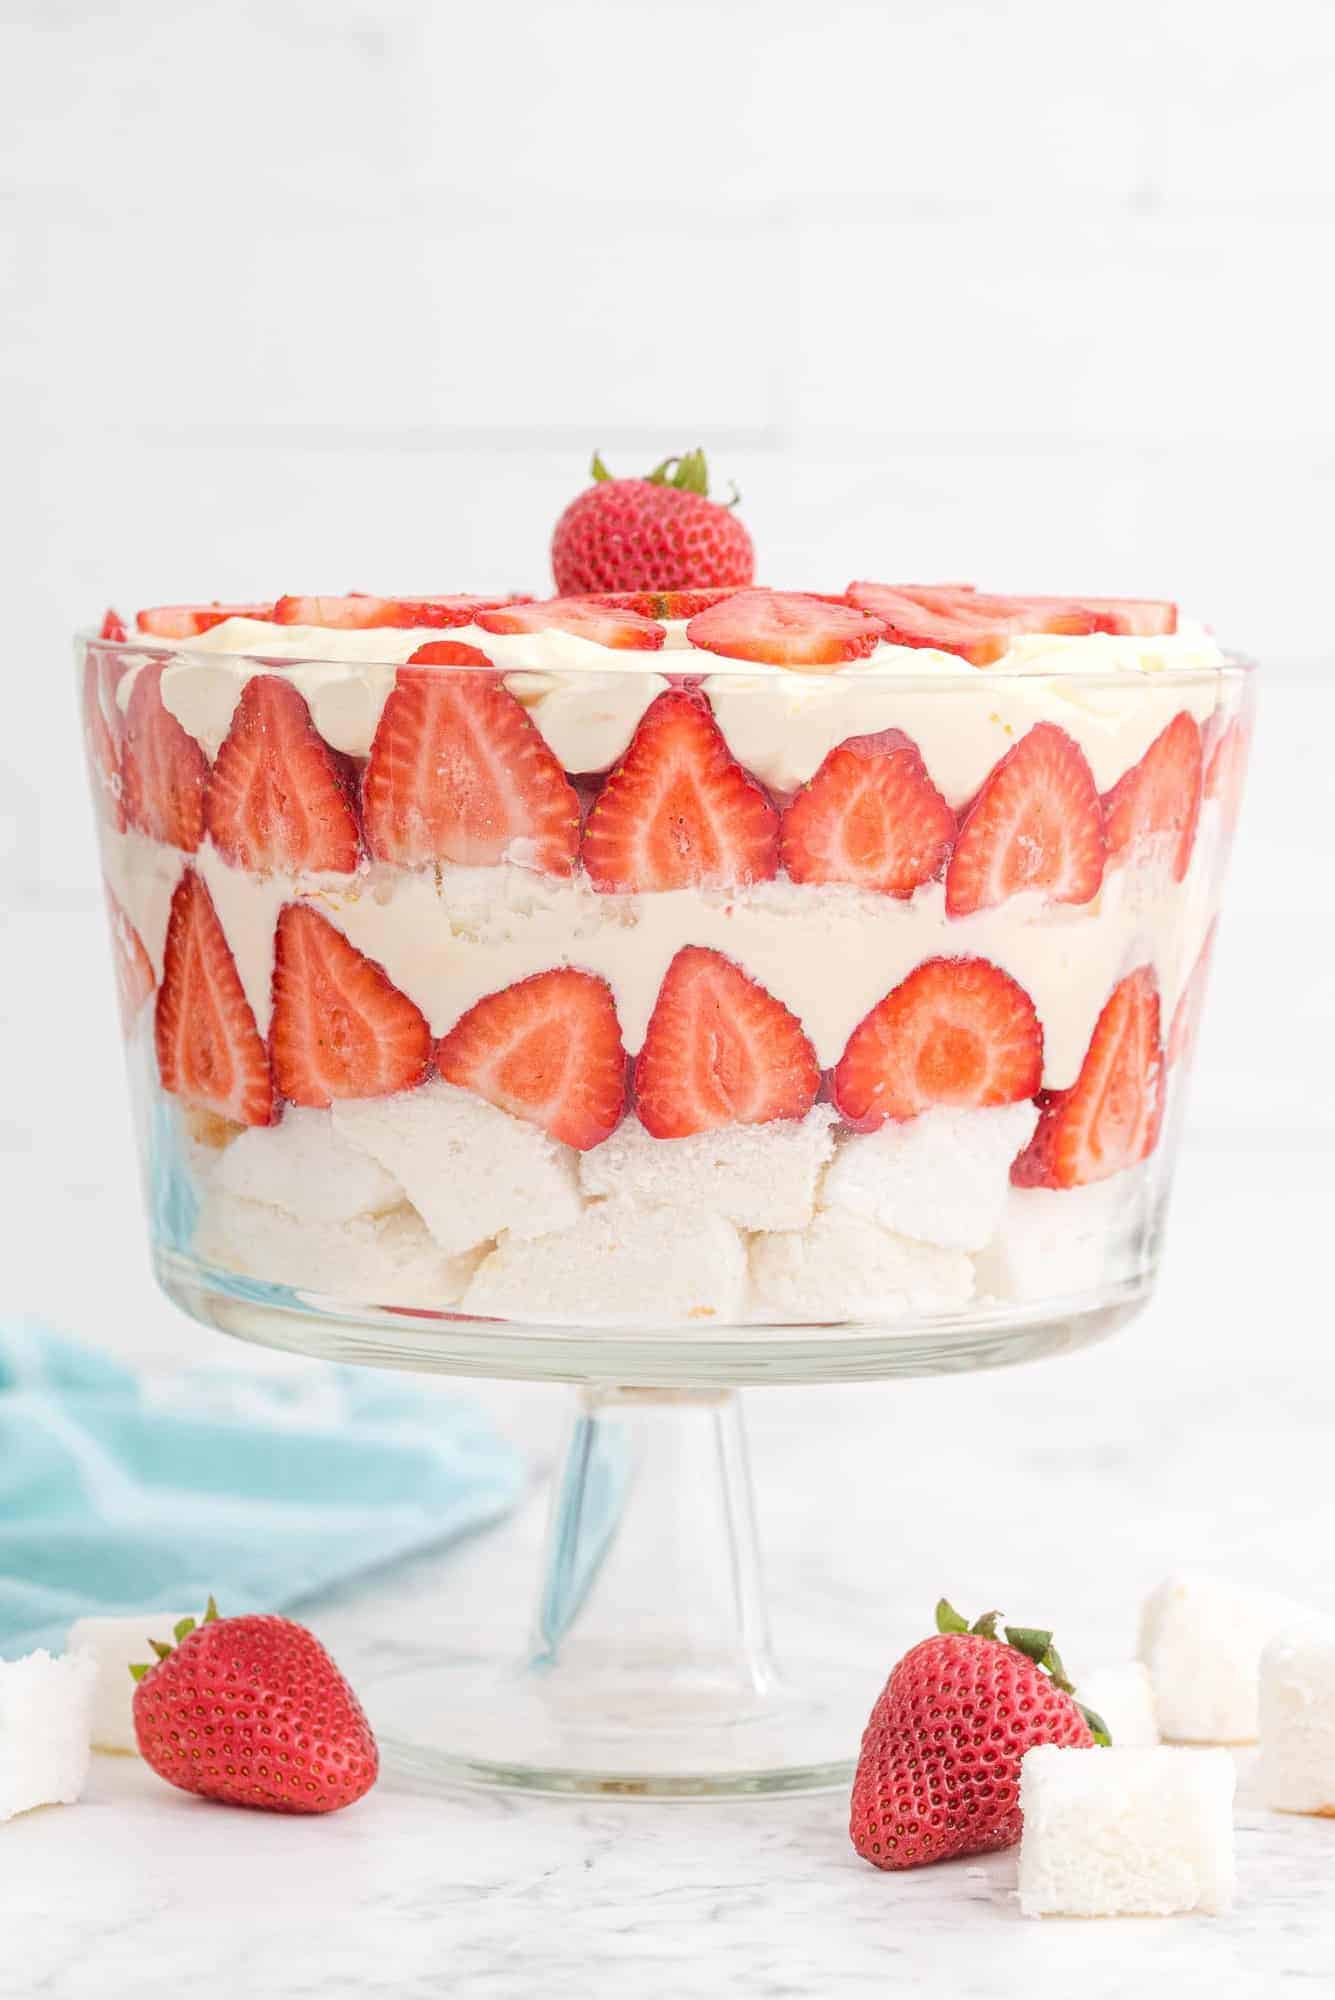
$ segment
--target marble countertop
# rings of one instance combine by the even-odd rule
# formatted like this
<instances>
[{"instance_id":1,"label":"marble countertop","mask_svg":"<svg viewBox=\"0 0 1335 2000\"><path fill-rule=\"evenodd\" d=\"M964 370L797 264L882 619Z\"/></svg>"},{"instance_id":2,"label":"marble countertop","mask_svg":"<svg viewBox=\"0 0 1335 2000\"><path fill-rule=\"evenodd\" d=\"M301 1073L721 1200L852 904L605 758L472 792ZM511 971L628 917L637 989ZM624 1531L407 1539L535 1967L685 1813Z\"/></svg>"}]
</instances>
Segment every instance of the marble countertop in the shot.
<instances>
[{"instance_id":1,"label":"marble countertop","mask_svg":"<svg viewBox=\"0 0 1335 2000\"><path fill-rule=\"evenodd\" d=\"M170 1791L134 1760L97 1757L85 1803L31 1814L0 1829L0 1995L5 2000L166 2000L166 1996L457 1995L478 2000L601 2000L601 1996L846 1996L939 1991L967 2000L1038 1990L1120 1999L1146 1978L1221 2000L1286 1989L1335 1990L1335 1822L1286 1819L1240 1803L1238 1906L1230 1918L1106 1923L1024 1922L1015 1908L1013 1854L887 1877L863 1865L848 1845L843 1795L737 1804L578 1803L459 1791L437 1798L384 1783L358 1808L321 1822L226 1812ZM747 1400L777 1643L865 1661L874 1679L925 1629L937 1595L1055 1626L1068 1662L1090 1666L1129 1656L1140 1597L1170 1568L1197 1562L1334 1606L1335 1493L1328 1476L1335 1396L1328 1302L1330 1162L1324 1152L1252 1140L1244 1147L1189 1150L1180 1177L1167 1267L1157 1301L1133 1328L1080 1355L998 1373L845 1389L755 1391ZM532 1455L534 1490L505 1527L441 1558L420 1559L317 1607L309 1616L354 1678L374 1667L381 1632L410 1619L448 1642L516 1649L527 1615L563 1391L482 1387L480 1392ZM129 1352L239 1355L173 1316L117 1236L119 1192L86 1206L106 1238L106 1259L52 1278L52 1316L88 1331L98 1297L119 1301L101 1320L107 1342Z\"/></svg>"}]
</instances>

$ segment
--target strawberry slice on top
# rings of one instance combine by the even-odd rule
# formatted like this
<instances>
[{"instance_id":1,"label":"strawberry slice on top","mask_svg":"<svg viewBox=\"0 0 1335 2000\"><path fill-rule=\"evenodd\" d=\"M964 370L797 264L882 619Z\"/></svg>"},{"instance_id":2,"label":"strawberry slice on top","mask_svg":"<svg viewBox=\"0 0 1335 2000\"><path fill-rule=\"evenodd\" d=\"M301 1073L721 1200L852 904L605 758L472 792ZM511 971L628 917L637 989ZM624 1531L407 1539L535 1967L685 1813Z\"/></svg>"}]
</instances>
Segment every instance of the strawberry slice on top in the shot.
<instances>
[{"instance_id":1,"label":"strawberry slice on top","mask_svg":"<svg viewBox=\"0 0 1335 2000\"><path fill-rule=\"evenodd\" d=\"M880 620L853 605L803 593L748 589L736 592L689 620L686 637L693 646L729 658L796 669L834 667L869 656L886 634Z\"/></svg>"},{"instance_id":2,"label":"strawberry slice on top","mask_svg":"<svg viewBox=\"0 0 1335 2000\"><path fill-rule=\"evenodd\" d=\"M127 629L121 615L112 608L108 608L104 615L97 636L102 640L120 643L127 639Z\"/></svg>"},{"instance_id":3,"label":"strawberry slice on top","mask_svg":"<svg viewBox=\"0 0 1335 2000\"><path fill-rule=\"evenodd\" d=\"M656 621L677 622L688 620L735 594L744 586L735 585L723 587L680 589L662 591L640 590L597 592L588 594L588 602L612 609L629 611Z\"/></svg>"},{"instance_id":4,"label":"strawberry slice on top","mask_svg":"<svg viewBox=\"0 0 1335 2000\"><path fill-rule=\"evenodd\" d=\"M663 980L635 1067L634 1080L639 1119L651 1136L662 1139L683 1137L736 1124L759 1124L805 1117L821 1087L817 1055L795 1014L725 955L706 947L686 946L675 955Z\"/></svg>"},{"instance_id":5,"label":"strawberry slice on top","mask_svg":"<svg viewBox=\"0 0 1335 2000\"><path fill-rule=\"evenodd\" d=\"M1080 604L1065 599L1031 599L987 594L962 586L894 586L861 581L848 585L847 599L883 621L888 642L901 646L929 648L957 654L976 667L991 665L1003 656L1016 636L1031 633L1081 635L1100 630L1092 613Z\"/></svg>"},{"instance_id":6,"label":"strawberry slice on top","mask_svg":"<svg viewBox=\"0 0 1335 2000\"><path fill-rule=\"evenodd\" d=\"M442 1079L473 1092L511 1115L539 1126L556 1140L584 1151L610 1136L623 1115L626 1090L626 1058L611 990L602 978L575 968L557 968L529 977L479 1000L436 1045L436 1065Z\"/></svg>"},{"instance_id":7,"label":"strawberry slice on top","mask_svg":"<svg viewBox=\"0 0 1335 2000\"><path fill-rule=\"evenodd\" d=\"M424 1079L431 1061L431 1033L425 1017L376 962L364 955L327 919L306 904L291 903L280 912L276 933L270 1049L275 1079L283 1096L300 1105L323 1108L338 1100L388 1095L411 1089Z\"/></svg>"},{"instance_id":8,"label":"strawberry slice on top","mask_svg":"<svg viewBox=\"0 0 1335 2000\"><path fill-rule=\"evenodd\" d=\"M481 630L500 635L536 633L552 630L566 632L614 650L660 650L667 636L661 623L630 608L611 608L591 597L566 597L547 600L510 603L477 612L474 621Z\"/></svg>"},{"instance_id":9,"label":"strawberry slice on top","mask_svg":"<svg viewBox=\"0 0 1335 2000\"><path fill-rule=\"evenodd\" d=\"M204 801L205 828L219 852L231 865L255 872L354 872L359 862L360 840L351 798L350 771L316 732L305 699L291 683L276 675L257 675L247 681L210 775Z\"/></svg>"},{"instance_id":10,"label":"strawberry slice on top","mask_svg":"<svg viewBox=\"0 0 1335 2000\"><path fill-rule=\"evenodd\" d=\"M277 1113L268 1057L207 886L193 868L186 867L172 896L164 953L164 967L155 1010L155 1044L162 1089L234 1123L259 1127L273 1123Z\"/></svg>"},{"instance_id":11,"label":"strawberry slice on top","mask_svg":"<svg viewBox=\"0 0 1335 2000\"><path fill-rule=\"evenodd\" d=\"M385 597L356 592L340 596L283 595L271 611L274 623L345 630L430 628L449 629L471 624L477 611L506 603L509 599L466 594L417 597Z\"/></svg>"},{"instance_id":12,"label":"strawberry slice on top","mask_svg":"<svg viewBox=\"0 0 1335 2000\"><path fill-rule=\"evenodd\" d=\"M1105 841L1101 803L1089 764L1076 742L1054 723L1040 722L998 761L964 815L946 877L946 910L956 918L1000 905L1021 892L1039 892L1052 902L1087 904L1098 893L1105 869Z\"/></svg>"},{"instance_id":13,"label":"strawberry slice on top","mask_svg":"<svg viewBox=\"0 0 1335 2000\"><path fill-rule=\"evenodd\" d=\"M955 815L930 780L916 746L903 732L892 729L846 740L828 754L810 782L798 792L784 813L780 835L781 859L790 879L805 884L847 883L906 900L923 884L940 876L957 830Z\"/></svg>"},{"instance_id":14,"label":"strawberry slice on top","mask_svg":"<svg viewBox=\"0 0 1335 2000\"><path fill-rule=\"evenodd\" d=\"M183 640L195 637L232 618L270 620L274 615L274 605L270 603L244 603L158 606L141 609L135 617L139 632L166 639Z\"/></svg>"},{"instance_id":15,"label":"strawberry slice on top","mask_svg":"<svg viewBox=\"0 0 1335 2000\"><path fill-rule=\"evenodd\" d=\"M772 878L777 873L779 815L766 796L734 759L703 694L671 688L658 696L645 712L622 761L607 780L587 819L582 844L583 865L595 889L604 892L657 892L693 886L737 886Z\"/></svg>"},{"instance_id":16,"label":"strawberry slice on top","mask_svg":"<svg viewBox=\"0 0 1335 2000\"><path fill-rule=\"evenodd\" d=\"M833 1076L833 1098L842 1115L863 1131L874 1130L889 1120L906 1121L935 1106L980 1107L1004 1105L1034 1097L1041 1085L1044 1037L1033 1003L1022 987L996 965L980 957L938 958L923 962L870 1011L853 1032Z\"/></svg>"},{"instance_id":17,"label":"strawberry slice on top","mask_svg":"<svg viewBox=\"0 0 1335 2000\"><path fill-rule=\"evenodd\" d=\"M1103 798L1109 863L1150 858L1166 847L1171 853L1173 880L1182 881L1189 867L1200 811L1203 783L1201 734L1193 717L1183 710L1167 726L1138 761Z\"/></svg>"},{"instance_id":18,"label":"strawberry slice on top","mask_svg":"<svg viewBox=\"0 0 1335 2000\"><path fill-rule=\"evenodd\" d=\"M125 716L123 747L123 803L127 824L150 838L192 853L198 848L204 832L204 797L210 767L201 747L165 707L160 690L165 663L148 663L136 673Z\"/></svg>"},{"instance_id":19,"label":"strawberry slice on top","mask_svg":"<svg viewBox=\"0 0 1335 2000\"><path fill-rule=\"evenodd\" d=\"M1093 631L1126 636L1164 636L1176 633L1178 622L1177 606L1171 601L1082 596L1074 597L1039 597L1026 598L1026 603L1047 608L1071 608L1090 617Z\"/></svg>"},{"instance_id":20,"label":"strawberry slice on top","mask_svg":"<svg viewBox=\"0 0 1335 2000\"><path fill-rule=\"evenodd\" d=\"M1122 978L1099 1014L1078 1078L1071 1087L1048 1094L1031 1143L1012 1166L1011 1179L1016 1186L1067 1189L1103 1180L1148 1157L1157 1143L1162 1118L1164 1063L1160 1031L1160 995L1153 968L1145 964Z\"/></svg>"},{"instance_id":21,"label":"strawberry slice on top","mask_svg":"<svg viewBox=\"0 0 1335 2000\"><path fill-rule=\"evenodd\" d=\"M437 641L421 647L398 672L375 733L363 782L363 817L367 847L374 858L411 867L447 862L469 866L495 866L509 859L547 874L570 875L579 846L579 801L560 764L523 707L504 686L481 651L452 641Z\"/></svg>"}]
</instances>

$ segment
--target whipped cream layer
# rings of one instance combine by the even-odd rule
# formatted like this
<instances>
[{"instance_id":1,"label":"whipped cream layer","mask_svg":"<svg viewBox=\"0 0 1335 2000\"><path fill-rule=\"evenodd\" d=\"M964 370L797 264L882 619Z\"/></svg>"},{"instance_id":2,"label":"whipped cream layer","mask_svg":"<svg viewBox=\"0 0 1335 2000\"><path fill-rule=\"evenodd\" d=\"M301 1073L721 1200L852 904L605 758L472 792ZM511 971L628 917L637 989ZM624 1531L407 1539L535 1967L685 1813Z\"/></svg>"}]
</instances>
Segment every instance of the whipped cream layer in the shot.
<instances>
[{"instance_id":1,"label":"whipped cream layer","mask_svg":"<svg viewBox=\"0 0 1335 2000\"><path fill-rule=\"evenodd\" d=\"M206 842L192 861L209 887L260 1032L268 1032L276 918L286 901L309 899L418 1004L439 1037L480 997L542 970L568 964L603 975L612 988L626 1047L638 1051L667 965L684 944L711 946L727 954L799 1016L824 1068L838 1062L854 1026L924 958L978 954L1000 965L1030 993L1045 1032L1044 1084L1055 1089L1073 1083L1100 1009L1122 974L1147 961L1157 970L1166 1024L1199 954L1215 908L1222 851L1221 814L1207 800L1187 877L1174 884L1166 854L1135 866L1111 866L1095 901L1083 907L1049 905L1030 895L963 919L946 916L942 883L929 884L906 902L853 888L801 885L780 879L739 890L693 888L647 895L600 895L580 874L564 881L517 865L410 871L373 866L354 877L254 875L233 868ZM107 878L140 935L160 977L170 897L186 858L135 833L104 835Z\"/></svg>"},{"instance_id":2,"label":"whipped cream layer","mask_svg":"<svg viewBox=\"0 0 1335 2000\"><path fill-rule=\"evenodd\" d=\"M246 682L256 673L278 670L304 694L317 729L334 748L358 759L367 755L398 665L435 637L476 647L500 670L567 772L604 772L622 755L641 716L672 674L699 676L735 757L781 798L811 777L828 751L849 736L898 727L914 738L941 793L957 808L971 798L998 757L1039 719L1055 720L1082 746L1102 792L1136 762L1175 713L1185 709L1202 723L1217 709L1225 684L1226 657L1203 627L1187 625L1164 637L1026 635L1016 639L1000 663L980 671L947 652L880 644L869 657L820 674L727 661L689 645L683 624L668 625L662 653L615 650L562 631L497 635L469 626L441 633L423 629L338 630L233 618L186 642L152 645L152 657L171 656L161 685L164 704L211 758L217 753ZM118 701L128 704L134 668L119 682Z\"/></svg>"}]
</instances>

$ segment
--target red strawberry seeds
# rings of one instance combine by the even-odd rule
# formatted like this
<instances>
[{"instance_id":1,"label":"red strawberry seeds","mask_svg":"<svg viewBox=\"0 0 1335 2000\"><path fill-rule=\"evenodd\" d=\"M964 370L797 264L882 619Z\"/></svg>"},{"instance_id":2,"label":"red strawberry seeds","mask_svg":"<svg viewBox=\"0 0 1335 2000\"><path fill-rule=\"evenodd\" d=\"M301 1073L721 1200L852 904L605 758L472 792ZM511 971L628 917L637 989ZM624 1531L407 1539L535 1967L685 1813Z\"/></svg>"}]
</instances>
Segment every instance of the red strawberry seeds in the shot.
<instances>
[{"instance_id":1,"label":"red strawberry seeds","mask_svg":"<svg viewBox=\"0 0 1335 2000\"><path fill-rule=\"evenodd\" d=\"M546 874L570 875L579 846L579 802L561 767L524 709L500 682L482 653L469 646L443 641L423 646L398 673L375 733L363 782L363 815L366 843L373 858L413 867L445 862L491 867L511 858Z\"/></svg>"},{"instance_id":2,"label":"red strawberry seeds","mask_svg":"<svg viewBox=\"0 0 1335 2000\"><path fill-rule=\"evenodd\" d=\"M754 576L754 551L749 534L730 507L709 499L707 469L703 452L697 451L665 460L646 478L612 479L596 453L591 467L593 483L564 510L553 533L551 556L557 590L564 595L587 593L660 592L745 586Z\"/></svg>"},{"instance_id":3,"label":"red strawberry seeds","mask_svg":"<svg viewBox=\"0 0 1335 2000\"><path fill-rule=\"evenodd\" d=\"M821 1072L812 1046L791 1010L724 955L709 948L688 946L677 953L665 975L635 1068L635 1090L639 1120L656 1139L681 1137L734 1124L757 1124L804 1117L818 1094Z\"/></svg>"},{"instance_id":4,"label":"red strawberry seeds","mask_svg":"<svg viewBox=\"0 0 1335 2000\"><path fill-rule=\"evenodd\" d=\"M259 873L320 871L352 873L361 852L349 770L316 732L305 700L291 683L275 675L257 675L247 682L209 778L204 804L205 828L222 857L235 866Z\"/></svg>"},{"instance_id":5,"label":"red strawberry seeds","mask_svg":"<svg viewBox=\"0 0 1335 2000\"><path fill-rule=\"evenodd\" d=\"M137 1669L132 1715L141 1756L158 1775L180 1789L225 1804L291 1814L325 1814L356 1802L374 1786L380 1766L376 1741L355 1694L324 1647L308 1630L284 1617L261 1614L219 1619L212 1601L202 1623L184 1619L176 1629L177 1646L159 1645L157 1663Z\"/></svg>"},{"instance_id":6,"label":"red strawberry seeds","mask_svg":"<svg viewBox=\"0 0 1335 2000\"><path fill-rule=\"evenodd\" d=\"M1012 1846L1020 1837L1019 1778L1023 1754L1040 1744L1087 1748L1109 1740L1101 1720L1078 1706L1048 1631L1007 1626L1005 1641L997 1635L998 1613L988 1613L971 1627L943 1599L937 1610L938 1634L911 1649L891 1672L864 1731L851 1799L850 1836L859 1855L881 1870L900 1870Z\"/></svg>"},{"instance_id":7,"label":"red strawberry seeds","mask_svg":"<svg viewBox=\"0 0 1335 2000\"><path fill-rule=\"evenodd\" d=\"M626 1089L626 1058L612 994L605 981L587 972L563 967L534 975L476 1002L436 1046L436 1065L442 1079L474 1092L510 1114L537 1125L563 1143L585 1151L608 1137L623 1117Z\"/></svg>"},{"instance_id":8,"label":"red strawberry seeds","mask_svg":"<svg viewBox=\"0 0 1335 2000\"><path fill-rule=\"evenodd\" d=\"M1015 980L987 959L973 958L933 958L920 965L871 1010L855 1030L833 1075L833 1099L843 1115L862 1130L874 1130L889 1119L905 1121L934 1106L979 1107L1007 1104L1033 1097L1041 1084L1044 1038L1032 1001Z\"/></svg>"},{"instance_id":9,"label":"red strawberry seeds","mask_svg":"<svg viewBox=\"0 0 1335 2000\"><path fill-rule=\"evenodd\" d=\"M262 1126L275 1122L274 1092L268 1057L208 889L192 868L186 867L173 894L165 945L163 975L156 1002L155 1043L162 1089L236 1124Z\"/></svg>"},{"instance_id":10,"label":"red strawberry seeds","mask_svg":"<svg viewBox=\"0 0 1335 2000\"><path fill-rule=\"evenodd\" d=\"M899 730L887 730L879 734L850 738L829 753L809 784L796 795L784 814L780 836L781 860L791 880L811 884L846 883L902 899L941 874L956 832L955 815L932 784L915 745Z\"/></svg>"},{"instance_id":11,"label":"red strawberry seeds","mask_svg":"<svg viewBox=\"0 0 1335 2000\"><path fill-rule=\"evenodd\" d=\"M423 1080L431 1062L431 1034L423 1013L391 981L380 966L356 949L340 930L308 905L290 903L280 914L276 932L270 1048L275 1079L282 1096L303 1106L326 1107L336 1100L387 1095L410 1089Z\"/></svg>"}]
</instances>

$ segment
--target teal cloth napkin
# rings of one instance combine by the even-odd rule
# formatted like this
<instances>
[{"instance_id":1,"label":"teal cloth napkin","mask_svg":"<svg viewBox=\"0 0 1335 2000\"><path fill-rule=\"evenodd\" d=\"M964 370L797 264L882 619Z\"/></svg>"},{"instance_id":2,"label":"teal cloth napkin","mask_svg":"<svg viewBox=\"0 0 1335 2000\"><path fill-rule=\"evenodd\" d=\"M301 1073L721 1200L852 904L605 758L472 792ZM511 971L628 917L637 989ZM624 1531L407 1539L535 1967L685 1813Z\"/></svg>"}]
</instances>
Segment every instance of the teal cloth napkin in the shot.
<instances>
[{"instance_id":1,"label":"teal cloth napkin","mask_svg":"<svg viewBox=\"0 0 1335 2000\"><path fill-rule=\"evenodd\" d=\"M62 1647L69 1624L80 1615L133 1613L150 1605L202 1606L211 1591L226 1613L277 1609L429 1545L440 1544L496 1521L517 1501L525 1481L521 1462L475 1405L367 1371L315 1363L290 1379L198 1370L164 1381L143 1377L32 1322L0 1324L0 1657Z\"/></svg>"}]
</instances>

